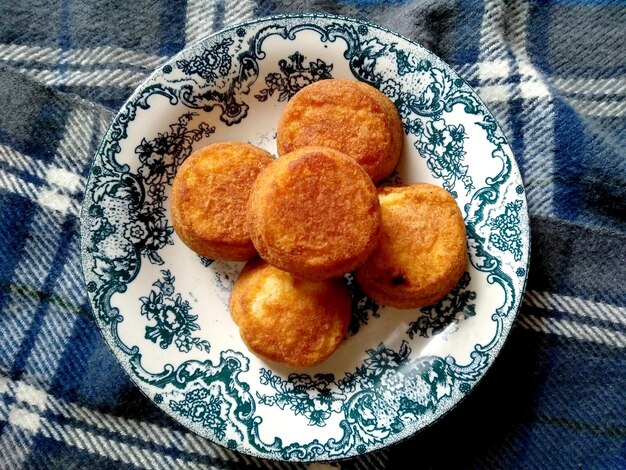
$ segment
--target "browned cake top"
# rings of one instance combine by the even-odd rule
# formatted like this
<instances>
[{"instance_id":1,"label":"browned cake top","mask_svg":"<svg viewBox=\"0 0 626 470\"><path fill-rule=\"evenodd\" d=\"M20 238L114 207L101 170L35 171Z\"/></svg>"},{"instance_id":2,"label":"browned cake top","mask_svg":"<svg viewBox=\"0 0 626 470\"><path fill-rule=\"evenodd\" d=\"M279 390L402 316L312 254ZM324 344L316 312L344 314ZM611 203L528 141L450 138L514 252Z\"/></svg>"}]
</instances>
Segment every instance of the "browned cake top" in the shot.
<instances>
[{"instance_id":1,"label":"browned cake top","mask_svg":"<svg viewBox=\"0 0 626 470\"><path fill-rule=\"evenodd\" d=\"M404 138L401 120L393 103L383 94L369 85L353 80L321 80L302 89L293 97L285 108L279 121L277 135L277 143L279 156L305 146L318 145L329 147L340 151L354 158L376 182L388 176L396 166L401 153Z\"/></svg>"},{"instance_id":2,"label":"browned cake top","mask_svg":"<svg viewBox=\"0 0 626 470\"><path fill-rule=\"evenodd\" d=\"M318 279L341 275L351 270L369 254L377 242L380 220L380 212L376 189L367 175L352 159L334 150L321 147L306 147L277 159L259 175L251 195L248 215L251 237L260 255L270 263L287 271L312 279Z\"/></svg>"},{"instance_id":3,"label":"browned cake top","mask_svg":"<svg viewBox=\"0 0 626 470\"><path fill-rule=\"evenodd\" d=\"M449 193L443 189L429 184L415 184L408 186L379 188L382 219L381 238L376 250L363 267L357 271L357 278L366 292L381 303L401 307L419 306L433 303L446 294L456 285L467 264L465 227L459 207Z\"/></svg>"},{"instance_id":4,"label":"browned cake top","mask_svg":"<svg viewBox=\"0 0 626 470\"><path fill-rule=\"evenodd\" d=\"M307 281L294 278L290 274L269 265L261 260L255 260L246 265L236 282L231 293L230 304L231 315L239 327L242 339L252 351L266 358L298 367L309 367L322 361L332 354L343 341L350 321L351 299L348 289L342 280Z\"/></svg>"},{"instance_id":5,"label":"browned cake top","mask_svg":"<svg viewBox=\"0 0 626 470\"><path fill-rule=\"evenodd\" d=\"M229 247L249 252L244 259L255 253L245 226L246 207L251 188L257 176L262 169L274 160L270 154L252 145L238 142L221 142L201 148L188 157L178 170L173 186L172 195L172 211L174 226L181 239L196 251L205 249L214 251L213 255L202 253L208 256L230 259L237 259L219 255L224 250L229 251Z\"/></svg>"}]
</instances>

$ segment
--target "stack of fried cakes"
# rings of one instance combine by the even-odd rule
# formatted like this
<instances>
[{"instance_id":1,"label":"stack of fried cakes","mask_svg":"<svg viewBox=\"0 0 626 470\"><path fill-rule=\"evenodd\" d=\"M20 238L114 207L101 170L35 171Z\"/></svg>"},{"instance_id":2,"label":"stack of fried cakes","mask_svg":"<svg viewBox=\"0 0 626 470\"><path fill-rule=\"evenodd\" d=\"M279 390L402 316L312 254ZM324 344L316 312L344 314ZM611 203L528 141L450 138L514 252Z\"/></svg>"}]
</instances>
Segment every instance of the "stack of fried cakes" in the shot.
<instances>
[{"instance_id":1,"label":"stack of fried cakes","mask_svg":"<svg viewBox=\"0 0 626 470\"><path fill-rule=\"evenodd\" d=\"M374 87L354 80L322 80L300 90L285 107L277 127L278 159L249 144L230 142L212 144L193 153L180 167L172 187L172 221L178 237L190 248L204 257L233 260L249 260L231 291L230 311L245 344L257 355L296 367L309 367L324 361L340 346L346 334L351 314L351 297L341 276L352 271L364 292L379 303L399 308L416 308L440 301L456 284L467 266L465 227L460 210L448 192L436 186L422 183L405 186L374 186L393 172L402 154L404 136L401 119L394 104Z\"/></svg>"}]
</instances>

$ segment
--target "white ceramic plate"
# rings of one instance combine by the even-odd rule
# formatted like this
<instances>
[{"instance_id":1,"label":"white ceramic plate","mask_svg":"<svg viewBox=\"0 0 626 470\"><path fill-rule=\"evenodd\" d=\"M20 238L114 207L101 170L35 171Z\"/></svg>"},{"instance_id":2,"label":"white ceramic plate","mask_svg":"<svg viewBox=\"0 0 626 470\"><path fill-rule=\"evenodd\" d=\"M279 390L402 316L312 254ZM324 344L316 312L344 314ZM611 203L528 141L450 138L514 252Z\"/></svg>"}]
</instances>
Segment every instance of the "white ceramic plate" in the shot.
<instances>
[{"instance_id":1,"label":"white ceramic plate","mask_svg":"<svg viewBox=\"0 0 626 470\"><path fill-rule=\"evenodd\" d=\"M97 322L109 346L135 384L158 406L182 424L217 443L258 457L302 461L344 458L378 449L410 436L443 415L473 388L495 359L514 321L524 288L529 256L528 219L524 188L511 151L497 123L473 91L447 65L425 49L392 32L351 19L320 15L279 16L234 26L212 36L177 55L138 88L113 121L93 162L82 210L82 260L87 289ZM312 369L299 370L265 361L247 351L227 310L229 291L243 264L201 259L181 243L171 227L169 197L176 168L193 150L215 141L248 141L276 154L275 129L281 110L297 90L311 82L331 77L360 79L380 89L396 103L405 126L405 150L394 181L435 183L452 192L462 210L467 228L470 266L457 287L439 304L419 310L397 310L376 305L349 279L354 301L350 336L330 359Z\"/></svg>"}]
</instances>

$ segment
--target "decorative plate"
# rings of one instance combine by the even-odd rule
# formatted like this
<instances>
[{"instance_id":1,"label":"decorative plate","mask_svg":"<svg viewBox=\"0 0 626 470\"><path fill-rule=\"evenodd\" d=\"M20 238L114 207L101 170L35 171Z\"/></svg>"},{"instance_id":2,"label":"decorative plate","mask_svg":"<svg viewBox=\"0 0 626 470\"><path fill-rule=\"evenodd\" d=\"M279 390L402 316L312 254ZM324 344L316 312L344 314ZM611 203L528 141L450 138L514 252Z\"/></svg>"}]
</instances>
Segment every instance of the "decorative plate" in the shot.
<instances>
[{"instance_id":1,"label":"decorative plate","mask_svg":"<svg viewBox=\"0 0 626 470\"><path fill-rule=\"evenodd\" d=\"M528 217L524 189L514 158L501 130L479 98L453 70L424 48L390 31L352 19L323 15L278 16L230 27L181 52L140 86L116 116L95 157L82 207L82 262L87 289L97 322L109 346L132 380L155 404L189 429L226 447L260 457L298 461L339 459L378 449L412 435L446 413L474 387L497 356L516 316L525 284L529 253ZM175 236L170 218L169 197L177 167L193 150L216 141L248 141L276 154L275 132L279 115L286 102L304 85L327 78L352 78L372 84L394 101L402 117L406 134L404 153L393 182L430 182L444 187L456 198L466 222L470 265L457 286L441 303L418 310L397 310L381 306L365 296L349 275L347 280L353 296L353 314L348 338L330 358L315 368L299 370L263 360L247 351L228 312L229 292L243 264L199 258Z\"/></svg>"}]
</instances>

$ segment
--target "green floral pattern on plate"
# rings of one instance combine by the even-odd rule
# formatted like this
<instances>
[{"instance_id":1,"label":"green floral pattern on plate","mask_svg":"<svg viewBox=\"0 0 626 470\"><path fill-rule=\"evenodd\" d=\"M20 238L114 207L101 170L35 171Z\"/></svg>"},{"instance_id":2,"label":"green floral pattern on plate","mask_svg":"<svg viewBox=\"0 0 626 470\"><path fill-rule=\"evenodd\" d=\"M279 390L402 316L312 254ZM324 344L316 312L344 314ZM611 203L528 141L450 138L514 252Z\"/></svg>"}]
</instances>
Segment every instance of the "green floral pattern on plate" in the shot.
<instances>
[{"instance_id":1,"label":"green floral pattern on plate","mask_svg":"<svg viewBox=\"0 0 626 470\"><path fill-rule=\"evenodd\" d=\"M499 215L492 219L489 225L494 229L494 233L490 234L489 240L495 247L503 251L508 251L513 254L515 261L521 261L523 254L522 230L520 228L520 211L524 203L520 200L517 200L506 205L504 214Z\"/></svg>"},{"instance_id":2,"label":"green floral pattern on plate","mask_svg":"<svg viewBox=\"0 0 626 470\"><path fill-rule=\"evenodd\" d=\"M471 280L469 273L465 272L461 278L457 286L442 300L436 304L421 308L421 314L417 319L409 324L409 328L406 332L411 339L417 334L425 338L431 335L436 335L442 332L450 325L456 324L462 319L466 319L476 315L475 306L472 302L477 298L477 293L467 289Z\"/></svg>"},{"instance_id":3,"label":"green floral pattern on plate","mask_svg":"<svg viewBox=\"0 0 626 470\"><path fill-rule=\"evenodd\" d=\"M145 327L145 338L155 343L157 342L162 349L167 349L174 342L179 351L188 352L194 347L208 353L210 349L210 342L191 335L200 328L196 322L197 316L191 314L190 302L183 300L181 294L175 294L174 285L175 279L168 270L162 270L163 278L153 283L157 290L151 290L148 296L139 298L142 303L141 310L141 315L145 315L148 320L152 320L156 323Z\"/></svg>"},{"instance_id":4,"label":"green floral pattern on plate","mask_svg":"<svg viewBox=\"0 0 626 470\"><path fill-rule=\"evenodd\" d=\"M265 101L276 93L278 93L278 101L287 101L297 93L302 88L312 83L320 80L333 78L331 72L333 67L332 64L327 64L322 60L310 61L307 68L304 63L306 57L296 51L293 55L289 56L287 60L280 60L278 64L281 73L270 73L265 78L265 83L267 87L261 90L255 97L258 101Z\"/></svg>"}]
</instances>

